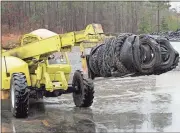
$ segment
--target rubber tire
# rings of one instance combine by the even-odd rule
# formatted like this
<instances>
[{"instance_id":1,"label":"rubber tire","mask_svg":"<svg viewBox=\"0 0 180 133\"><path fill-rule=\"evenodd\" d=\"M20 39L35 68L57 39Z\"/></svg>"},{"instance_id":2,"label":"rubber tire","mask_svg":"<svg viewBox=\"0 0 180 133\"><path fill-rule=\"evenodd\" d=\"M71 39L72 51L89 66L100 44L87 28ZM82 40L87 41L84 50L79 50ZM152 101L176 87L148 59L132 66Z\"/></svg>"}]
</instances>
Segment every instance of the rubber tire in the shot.
<instances>
[{"instance_id":1,"label":"rubber tire","mask_svg":"<svg viewBox=\"0 0 180 133\"><path fill-rule=\"evenodd\" d=\"M134 40L135 35L131 35L133 36L129 36L125 41L122 47L120 53L119 51L120 55L119 56L122 63L125 67L127 70L125 71L126 73L128 69L130 72L134 72L135 70L135 68L133 64L133 53L132 44ZM119 62L117 61L116 61L117 63Z\"/></svg>"},{"instance_id":2,"label":"rubber tire","mask_svg":"<svg viewBox=\"0 0 180 133\"><path fill-rule=\"evenodd\" d=\"M78 86L77 89L79 89L75 92L73 92L73 98L74 104L78 107L90 107L92 105L94 97L94 86L93 82L89 79L84 79L80 71L78 69L74 74L72 83L73 87Z\"/></svg>"},{"instance_id":3,"label":"rubber tire","mask_svg":"<svg viewBox=\"0 0 180 133\"><path fill-rule=\"evenodd\" d=\"M160 59L161 57L159 53L160 53L160 48L159 44L154 40L156 39L149 38L148 40L146 39L141 39L140 43L141 42L140 46L141 45L142 45L142 47L144 42L146 47L146 45L150 47L154 55L154 58L152 60L145 64L142 64L141 68L144 68L146 72L146 69L149 69L147 70L149 74L150 71L150 73L154 71L154 67L157 66L161 65L160 64Z\"/></svg>"},{"instance_id":4,"label":"rubber tire","mask_svg":"<svg viewBox=\"0 0 180 133\"><path fill-rule=\"evenodd\" d=\"M174 67L178 66L179 60L179 54L175 49L175 57L174 61L173 66Z\"/></svg>"},{"instance_id":5,"label":"rubber tire","mask_svg":"<svg viewBox=\"0 0 180 133\"><path fill-rule=\"evenodd\" d=\"M14 108L12 105L12 96L10 100L11 104L11 111L14 117L15 116L17 118L24 118L28 116L29 104L29 92L27 86L28 88L26 77L23 73L14 73L12 76L11 80L10 93L11 91L10 96L14 95ZM13 91L14 93L11 92Z\"/></svg>"},{"instance_id":6,"label":"rubber tire","mask_svg":"<svg viewBox=\"0 0 180 133\"><path fill-rule=\"evenodd\" d=\"M88 78L89 78L93 80L95 79L95 76L93 72L89 69L88 70Z\"/></svg>"},{"instance_id":7,"label":"rubber tire","mask_svg":"<svg viewBox=\"0 0 180 133\"><path fill-rule=\"evenodd\" d=\"M89 56L90 55L86 56L87 65L88 71L88 78L92 79L93 81L95 79L95 75L91 69L89 63Z\"/></svg>"},{"instance_id":8,"label":"rubber tire","mask_svg":"<svg viewBox=\"0 0 180 133\"><path fill-rule=\"evenodd\" d=\"M150 38L152 37L147 38L146 39L144 35L141 35L138 40L137 38L135 42L133 45L133 50L134 66L136 66L137 70L142 74L152 74L154 70L154 68L160 64L160 59L161 57L159 53L160 53L160 48L159 44L154 40L156 39ZM141 64L140 57L141 53L139 48L144 44L149 45L151 48L153 52L154 56L154 57L150 62L143 64Z\"/></svg>"},{"instance_id":9,"label":"rubber tire","mask_svg":"<svg viewBox=\"0 0 180 133\"><path fill-rule=\"evenodd\" d=\"M168 60L164 62L162 61L161 65L159 66L161 67L157 67L157 70L162 70L170 68L173 64L174 63L175 55L175 50L167 39L161 38L163 39L159 39L158 42L160 43L160 47L164 46L168 51L169 52L169 56L170 56Z\"/></svg>"},{"instance_id":10,"label":"rubber tire","mask_svg":"<svg viewBox=\"0 0 180 133\"><path fill-rule=\"evenodd\" d=\"M98 45L92 48L91 52L90 53L89 60L88 58L89 67L94 74L100 76L100 72L98 64L98 60L96 59L98 55L100 49L101 50L100 46L101 48L101 46L104 47L101 45L103 45L105 44L100 44L100 45Z\"/></svg>"}]
</instances>

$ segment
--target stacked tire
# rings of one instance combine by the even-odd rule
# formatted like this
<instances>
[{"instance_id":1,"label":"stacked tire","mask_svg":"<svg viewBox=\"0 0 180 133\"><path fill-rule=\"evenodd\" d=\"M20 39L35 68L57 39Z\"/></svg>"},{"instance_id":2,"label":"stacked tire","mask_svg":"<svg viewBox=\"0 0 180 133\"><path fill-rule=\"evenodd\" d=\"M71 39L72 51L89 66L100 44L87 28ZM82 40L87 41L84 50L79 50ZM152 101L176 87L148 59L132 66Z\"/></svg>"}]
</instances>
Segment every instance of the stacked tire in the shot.
<instances>
[{"instance_id":1,"label":"stacked tire","mask_svg":"<svg viewBox=\"0 0 180 133\"><path fill-rule=\"evenodd\" d=\"M123 76L127 74L144 75L156 74L160 74L169 71L173 69L178 65L179 59L179 54L171 45L167 38L160 37L158 38L153 38L152 36L148 35L137 35L129 33L124 33L105 41L101 44L93 48L91 51L88 61L90 72L97 77L109 77L114 76L114 72L116 75Z\"/></svg>"},{"instance_id":2,"label":"stacked tire","mask_svg":"<svg viewBox=\"0 0 180 133\"><path fill-rule=\"evenodd\" d=\"M150 34L152 35L156 35L168 38L170 40L180 40L180 29L178 29L175 31L161 32L154 32Z\"/></svg>"}]
</instances>

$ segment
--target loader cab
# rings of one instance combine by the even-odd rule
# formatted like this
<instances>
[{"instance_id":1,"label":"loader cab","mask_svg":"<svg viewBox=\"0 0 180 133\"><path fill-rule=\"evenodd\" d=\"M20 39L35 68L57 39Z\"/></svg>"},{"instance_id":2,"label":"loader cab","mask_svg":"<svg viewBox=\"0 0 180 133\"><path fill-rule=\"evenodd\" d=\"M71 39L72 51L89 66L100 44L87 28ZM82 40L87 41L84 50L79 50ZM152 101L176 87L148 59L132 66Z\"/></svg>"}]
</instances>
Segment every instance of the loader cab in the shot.
<instances>
[{"instance_id":1,"label":"loader cab","mask_svg":"<svg viewBox=\"0 0 180 133\"><path fill-rule=\"evenodd\" d=\"M64 53L59 52L55 53L51 55L50 56L48 59L48 64L51 65L57 65L60 64L58 65L62 64L60 65L67 64L68 64L68 59L66 58L66 54Z\"/></svg>"},{"instance_id":2,"label":"loader cab","mask_svg":"<svg viewBox=\"0 0 180 133\"><path fill-rule=\"evenodd\" d=\"M55 52L57 53L53 53L52 56L51 54L46 63L47 65L47 71L50 76L51 80L52 78L53 80L55 76L56 77L58 78L55 78L56 79L58 79L59 76L58 75L58 73L63 72L65 76L67 82L68 81L69 81L71 70L72 69L69 61L68 56L66 52Z\"/></svg>"},{"instance_id":3,"label":"loader cab","mask_svg":"<svg viewBox=\"0 0 180 133\"><path fill-rule=\"evenodd\" d=\"M51 54L48 59L47 63L49 64L47 65L70 65L70 63L67 52L56 52L52 54Z\"/></svg>"}]
</instances>

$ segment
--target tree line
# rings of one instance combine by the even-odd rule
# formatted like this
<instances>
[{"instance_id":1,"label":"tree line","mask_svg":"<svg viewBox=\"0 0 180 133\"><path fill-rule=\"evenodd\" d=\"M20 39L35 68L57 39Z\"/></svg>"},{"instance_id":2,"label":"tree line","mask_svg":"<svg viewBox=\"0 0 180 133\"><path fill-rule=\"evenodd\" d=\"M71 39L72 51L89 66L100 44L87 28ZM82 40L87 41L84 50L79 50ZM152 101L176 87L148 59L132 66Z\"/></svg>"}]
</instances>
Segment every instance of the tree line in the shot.
<instances>
[{"instance_id":1,"label":"tree line","mask_svg":"<svg viewBox=\"0 0 180 133\"><path fill-rule=\"evenodd\" d=\"M84 29L88 24L93 23L101 23L105 32L110 32L114 33L121 32L144 33L155 32L160 31L177 30L180 26L180 14L174 9L170 9L170 5L168 1L164 1L154 2L147 1L143 2L139 1L125 2L119 1L113 2L109 1L97 2L99 1L85 2L78 2L44 1L1 1L2 8L1 13L2 34L11 33L17 33L15 32L26 33L35 30L39 28L45 28L58 33L63 33L71 31Z\"/></svg>"}]
</instances>

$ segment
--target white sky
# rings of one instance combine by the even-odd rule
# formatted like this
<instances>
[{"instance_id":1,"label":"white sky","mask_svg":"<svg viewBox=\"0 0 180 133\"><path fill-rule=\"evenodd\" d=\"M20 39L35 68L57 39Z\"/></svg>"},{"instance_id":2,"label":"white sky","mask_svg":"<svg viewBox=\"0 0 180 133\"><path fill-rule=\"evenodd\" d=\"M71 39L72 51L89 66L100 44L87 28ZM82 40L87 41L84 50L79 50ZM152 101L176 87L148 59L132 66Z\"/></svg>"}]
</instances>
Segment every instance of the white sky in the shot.
<instances>
[{"instance_id":1,"label":"white sky","mask_svg":"<svg viewBox=\"0 0 180 133\"><path fill-rule=\"evenodd\" d=\"M176 8L179 13L180 11L180 2L170 2L171 6L171 8Z\"/></svg>"}]
</instances>

